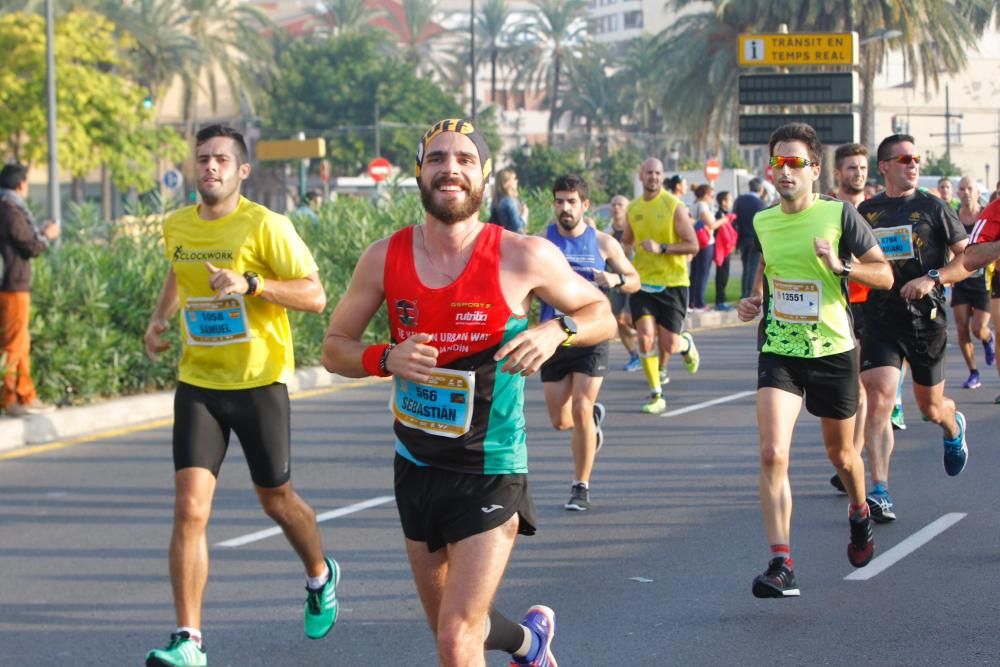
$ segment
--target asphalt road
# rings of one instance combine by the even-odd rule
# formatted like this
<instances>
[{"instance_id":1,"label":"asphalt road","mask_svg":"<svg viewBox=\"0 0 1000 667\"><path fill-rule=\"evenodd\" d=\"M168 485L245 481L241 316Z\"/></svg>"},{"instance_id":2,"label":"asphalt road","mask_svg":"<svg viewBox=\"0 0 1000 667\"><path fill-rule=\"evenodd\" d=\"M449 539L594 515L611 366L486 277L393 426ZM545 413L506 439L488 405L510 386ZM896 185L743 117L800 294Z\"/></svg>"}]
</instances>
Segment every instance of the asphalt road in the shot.
<instances>
[{"instance_id":1,"label":"asphalt road","mask_svg":"<svg viewBox=\"0 0 1000 667\"><path fill-rule=\"evenodd\" d=\"M799 599L757 600L750 593L751 579L765 567L769 554L757 503L757 435L753 399L755 357L753 329L740 327L697 333L704 366L696 376L687 376L677 359L671 370L667 414L656 417L638 413L646 392L641 373L611 372L601 396L608 409L605 444L592 479L592 512L565 512L572 471L568 435L549 428L538 378L530 380L527 400L531 485L542 523L538 535L519 540L496 605L515 619L532 603L543 602L557 610L556 655L562 667L701 665L1000 665L998 618L1000 407L993 404L1000 382L992 368L978 391L958 389L966 374L954 346L949 356L950 391L969 418L970 463L954 480L943 473L939 430L921 422L907 394L908 430L898 435L891 486L899 520L876 528L877 560L859 574L888 565L866 581L846 579L853 571L846 558L846 498L833 492L815 418L802 414L793 448L792 479L795 502L793 548L802 595ZM235 443L223 468L210 531L212 565L203 628L211 666L395 666L438 663L414 590L391 497L391 449L386 384L299 396L293 403L293 481L318 513L336 513L321 524L325 546L342 563L341 618L327 639L311 642L302 635L303 584L300 566L281 535L253 535L272 526L257 505L239 447ZM0 457L0 665L140 665L147 649L164 644L174 622L166 564L172 507L170 428L157 428L70 446L19 451ZM503 654L491 654L490 666L507 665ZM616 345L612 364L619 369L625 357Z\"/></svg>"}]
</instances>

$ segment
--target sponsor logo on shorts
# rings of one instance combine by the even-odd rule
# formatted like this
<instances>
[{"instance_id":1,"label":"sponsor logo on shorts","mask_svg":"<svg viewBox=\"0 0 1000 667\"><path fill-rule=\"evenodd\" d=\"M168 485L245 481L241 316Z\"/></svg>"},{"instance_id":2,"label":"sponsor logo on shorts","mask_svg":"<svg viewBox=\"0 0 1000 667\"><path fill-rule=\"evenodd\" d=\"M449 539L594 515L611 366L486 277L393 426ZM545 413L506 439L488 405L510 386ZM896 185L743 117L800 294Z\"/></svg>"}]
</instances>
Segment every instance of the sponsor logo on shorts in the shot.
<instances>
[{"instance_id":1,"label":"sponsor logo on shorts","mask_svg":"<svg viewBox=\"0 0 1000 667\"><path fill-rule=\"evenodd\" d=\"M489 507L481 507L481 511L486 514L488 514L500 509L503 509L503 506L498 504L493 504Z\"/></svg>"}]
</instances>

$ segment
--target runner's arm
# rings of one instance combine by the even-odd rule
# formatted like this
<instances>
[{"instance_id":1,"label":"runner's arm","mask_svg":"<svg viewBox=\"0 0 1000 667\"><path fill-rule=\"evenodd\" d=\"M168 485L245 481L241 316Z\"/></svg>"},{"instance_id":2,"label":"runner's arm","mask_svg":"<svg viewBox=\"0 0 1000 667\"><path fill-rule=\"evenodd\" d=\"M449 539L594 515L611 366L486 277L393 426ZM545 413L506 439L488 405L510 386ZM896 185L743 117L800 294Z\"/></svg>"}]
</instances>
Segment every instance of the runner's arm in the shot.
<instances>
[{"instance_id":1,"label":"runner's arm","mask_svg":"<svg viewBox=\"0 0 1000 667\"><path fill-rule=\"evenodd\" d=\"M326 306L326 294L319 276L318 272L314 272L303 278L291 280L285 280L269 279L265 281L263 291L256 297L277 305L293 310L316 313L322 313Z\"/></svg>"},{"instance_id":2,"label":"runner's arm","mask_svg":"<svg viewBox=\"0 0 1000 667\"><path fill-rule=\"evenodd\" d=\"M700 249L692 220L687 208L682 204L678 204L674 214L674 224L675 230L679 239L679 242L668 245L666 250L668 254L694 255L698 253Z\"/></svg>"},{"instance_id":3,"label":"runner's arm","mask_svg":"<svg viewBox=\"0 0 1000 667\"><path fill-rule=\"evenodd\" d=\"M162 340L161 335L166 332L169 327L169 321L177 311L179 307L179 300L175 273L171 266L167 273L155 308L144 336L144 343L147 355L151 360L155 360L155 355L168 349L170 344Z\"/></svg>"},{"instance_id":4,"label":"runner's arm","mask_svg":"<svg viewBox=\"0 0 1000 667\"><path fill-rule=\"evenodd\" d=\"M748 297L741 299L737 306L737 313L740 320L744 322L749 322L759 315L762 309L763 301L763 280L765 265L765 260L761 258L756 271L750 294Z\"/></svg>"},{"instance_id":5,"label":"runner's arm","mask_svg":"<svg viewBox=\"0 0 1000 667\"><path fill-rule=\"evenodd\" d=\"M891 267L885 258L880 246L876 244L861 256L857 258L857 262L853 264L850 274L851 280L875 289L886 290L891 289L894 279Z\"/></svg>"},{"instance_id":6,"label":"runner's arm","mask_svg":"<svg viewBox=\"0 0 1000 667\"><path fill-rule=\"evenodd\" d=\"M367 346L361 342L362 335L385 299L383 277L388 241L384 240L375 243L363 253L356 266L345 293L333 310L323 342L322 363L327 371L349 377L367 377L369 373L362 364L362 356Z\"/></svg>"},{"instance_id":7,"label":"runner's arm","mask_svg":"<svg viewBox=\"0 0 1000 667\"><path fill-rule=\"evenodd\" d=\"M975 271L986 266L1000 258L1000 240L983 243L976 243L967 246L962 256L964 268L968 271Z\"/></svg>"},{"instance_id":8,"label":"runner's arm","mask_svg":"<svg viewBox=\"0 0 1000 667\"><path fill-rule=\"evenodd\" d=\"M598 236L598 241L602 253L613 272L595 272L595 279L600 286L610 288L620 288L622 292L631 293L638 291L640 284L639 276L633 265L628 259L621 245L610 235L600 232Z\"/></svg>"},{"instance_id":9,"label":"runner's arm","mask_svg":"<svg viewBox=\"0 0 1000 667\"><path fill-rule=\"evenodd\" d=\"M511 253L514 278L536 296L573 319L579 331L569 342L574 346L590 346L609 339L615 334L617 327L608 299L595 287L573 271L563 254L552 243L533 237L526 237L519 240L517 253ZM530 328L514 337L499 349L493 358L498 361L505 360L501 370L508 373L532 374L568 339L560 321L556 318Z\"/></svg>"}]
</instances>

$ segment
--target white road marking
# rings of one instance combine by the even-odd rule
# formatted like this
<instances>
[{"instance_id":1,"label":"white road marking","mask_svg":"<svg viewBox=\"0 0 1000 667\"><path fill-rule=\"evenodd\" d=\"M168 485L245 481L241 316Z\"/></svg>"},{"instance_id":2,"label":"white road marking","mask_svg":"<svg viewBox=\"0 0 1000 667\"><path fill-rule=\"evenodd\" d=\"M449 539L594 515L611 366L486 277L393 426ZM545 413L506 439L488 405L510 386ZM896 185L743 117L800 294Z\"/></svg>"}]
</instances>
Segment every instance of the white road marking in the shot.
<instances>
[{"instance_id":1,"label":"white road marking","mask_svg":"<svg viewBox=\"0 0 1000 667\"><path fill-rule=\"evenodd\" d=\"M317 524L384 504L394 500L394 496L380 496L317 515ZM278 535L282 532L280 527L274 527L216 543L215 547L237 547Z\"/></svg>"},{"instance_id":2,"label":"white road marking","mask_svg":"<svg viewBox=\"0 0 1000 667\"><path fill-rule=\"evenodd\" d=\"M708 401L666 412L660 414L660 417L671 417L680 415L710 407L720 404L740 399L748 396L755 395L757 391L745 391L725 396Z\"/></svg>"},{"instance_id":3,"label":"white road marking","mask_svg":"<svg viewBox=\"0 0 1000 667\"><path fill-rule=\"evenodd\" d=\"M875 558L865 567L857 569L843 579L854 581L864 581L873 578L925 544L967 516L967 513L950 513L941 517L904 540L884 553Z\"/></svg>"}]
</instances>

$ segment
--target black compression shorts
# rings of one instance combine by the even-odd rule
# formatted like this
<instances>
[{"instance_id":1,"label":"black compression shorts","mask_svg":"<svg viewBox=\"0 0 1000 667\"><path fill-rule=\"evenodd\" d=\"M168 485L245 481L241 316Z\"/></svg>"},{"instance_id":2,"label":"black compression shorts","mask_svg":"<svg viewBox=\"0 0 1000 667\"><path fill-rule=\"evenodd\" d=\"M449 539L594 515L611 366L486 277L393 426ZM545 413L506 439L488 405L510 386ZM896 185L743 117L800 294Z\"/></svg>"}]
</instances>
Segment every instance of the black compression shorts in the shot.
<instances>
[{"instance_id":1,"label":"black compression shorts","mask_svg":"<svg viewBox=\"0 0 1000 667\"><path fill-rule=\"evenodd\" d=\"M266 488L280 487L290 479L290 406L286 384L277 383L252 389L226 390L208 389L178 382L174 403L173 451L175 471L190 467L208 468L217 478L228 448L230 433L235 432L240 441L254 484Z\"/></svg>"}]
</instances>

